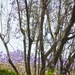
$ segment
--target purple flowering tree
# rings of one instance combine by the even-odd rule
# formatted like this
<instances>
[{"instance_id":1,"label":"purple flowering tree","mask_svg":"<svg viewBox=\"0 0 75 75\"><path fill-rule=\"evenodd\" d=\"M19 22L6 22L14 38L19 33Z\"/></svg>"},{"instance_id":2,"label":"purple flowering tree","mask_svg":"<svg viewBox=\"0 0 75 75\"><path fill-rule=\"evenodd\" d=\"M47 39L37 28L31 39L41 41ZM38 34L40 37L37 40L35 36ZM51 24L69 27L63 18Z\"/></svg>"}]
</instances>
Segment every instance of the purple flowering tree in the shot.
<instances>
[{"instance_id":1,"label":"purple flowering tree","mask_svg":"<svg viewBox=\"0 0 75 75\"><path fill-rule=\"evenodd\" d=\"M46 66L50 69L55 68L58 63L60 64L60 73L63 74L63 70L65 71L64 73L66 74L70 68L73 63L74 63L75 49L74 45L75 31L75 24L74 26L75 20L75 1L73 0L53 0L8 0L9 6L12 8L8 9L11 11L6 14L4 4L1 3L1 28L0 37L6 49L7 53L7 57L9 61L9 62L15 70L17 73L17 70L13 63L16 63L21 61L22 59L25 64L25 67L27 75L32 75L31 68L31 64L35 65L34 66L34 75L36 75L37 73L36 71L38 67L38 74L39 75L43 75L45 74L45 70ZM13 52L9 52L8 45L10 42L12 38L13 37L17 39L15 40L19 39L19 42L18 40L17 44L20 43L22 44L23 54L22 53L22 52L18 50L16 52L16 50L12 53ZM65 60L64 62L63 58L67 58L68 60L69 61L65 64ZM5 19L3 16L7 15L6 21L3 22L4 18ZM32 51L32 48L33 44L35 48ZM5 15L3 13L2 15L2 11L4 13L5 11ZM18 47L19 50L19 46L21 46L20 44ZM33 52L34 54L31 53ZM51 58L50 60L48 59ZM20 41L21 39L21 43ZM1 60L3 60L2 58ZM65 65L64 67L64 63ZM50 61L47 61L48 60ZM64 68L66 69L63 69Z\"/></svg>"}]
</instances>

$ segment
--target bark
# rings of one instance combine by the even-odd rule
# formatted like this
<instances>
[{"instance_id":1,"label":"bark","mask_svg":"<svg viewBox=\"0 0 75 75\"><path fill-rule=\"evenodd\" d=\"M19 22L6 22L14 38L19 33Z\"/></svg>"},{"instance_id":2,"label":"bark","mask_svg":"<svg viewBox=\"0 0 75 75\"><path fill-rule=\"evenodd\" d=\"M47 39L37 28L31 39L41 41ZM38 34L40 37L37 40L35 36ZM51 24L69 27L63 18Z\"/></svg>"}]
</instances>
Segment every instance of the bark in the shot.
<instances>
[{"instance_id":1,"label":"bark","mask_svg":"<svg viewBox=\"0 0 75 75\"><path fill-rule=\"evenodd\" d=\"M36 43L36 47L34 60L34 75L36 75L37 71L37 61L36 63L37 59L37 53L38 41L40 40L37 39Z\"/></svg>"},{"instance_id":2,"label":"bark","mask_svg":"<svg viewBox=\"0 0 75 75\"><path fill-rule=\"evenodd\" d=\"M45 73L45 69L44 71L45 67L45 60L44 53L43 40L43 25L45 12L46 7L45 6L44 1L41 1L42 7L41 16L40 29L40 33L39 37L40 45L41 57L42 66L40 71L40 75L44 75Z\"/></svg>"},{"instance_id":3,"label":"bark","mask_svg":"<svg viewBox=\"0 0 75 75\"><path fill-rule=\"evenodd\" d=\"M60 74L63 74L63 62L61 56L59 57L60 61Z\"/></svg>"},{"instance_id":4,"label":"bark","mask_svg":"<svg viewBox=\"0 0 75 75\"><path fill-rule=\"evenodd\" d=\"M27 59L27 63L28 71L28 75L31 75L30 64L30 58L31 50L31 46L33 41L30 37L30 33L29 20L29 15L27 3L27 0L25 0L26 11L27 19L27 25L28 35L29 45L27 46L29 46Z\"/></svg>"}]
</instances>

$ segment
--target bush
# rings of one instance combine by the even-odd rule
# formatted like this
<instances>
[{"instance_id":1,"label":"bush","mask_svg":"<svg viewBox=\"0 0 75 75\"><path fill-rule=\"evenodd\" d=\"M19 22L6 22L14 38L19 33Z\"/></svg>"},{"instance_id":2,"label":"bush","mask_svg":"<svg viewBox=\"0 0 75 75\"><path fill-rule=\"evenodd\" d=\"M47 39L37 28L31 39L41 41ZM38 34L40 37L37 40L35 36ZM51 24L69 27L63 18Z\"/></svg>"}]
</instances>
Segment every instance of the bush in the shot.
<instances>
[{"instance_id":1,"label":"bush","mask_svg":"<svg viewBox=\"0 0 75 75\"><path fill-rule=\"evenodd\" d=\"M10 71L7 69L1 69L0 67L0 75L20 75L12 71Z\"/></svg>"},{"instance_id":2,"label":"bush","mask_svg":"<svg viewBox=\"0 0 75 75\"><path fill-rule=\"evenodd\" d=\"M44 75L54 75L54 69L48 69L48 72Z\"/></svg>"}]
</instances>

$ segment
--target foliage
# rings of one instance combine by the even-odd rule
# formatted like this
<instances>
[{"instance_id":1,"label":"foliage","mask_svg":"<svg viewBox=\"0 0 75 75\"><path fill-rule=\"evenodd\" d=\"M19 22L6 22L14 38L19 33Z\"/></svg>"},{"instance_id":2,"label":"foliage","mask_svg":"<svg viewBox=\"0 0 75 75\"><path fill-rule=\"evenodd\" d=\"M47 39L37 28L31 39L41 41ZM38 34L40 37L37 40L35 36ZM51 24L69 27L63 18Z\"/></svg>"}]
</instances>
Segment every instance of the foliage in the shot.
<instances>
[{"instance_id":1,"label":"foliage","mask_svg":"<svg viewBox=\"0 0 75 75\"><path fill-rule=\"evenodd\" d=\"M22 62L24 62L24 55L23 51L19 50L13 50L15 51L10 52L12 51L9 52L10 56L11 59L14 64ZM4 62L8 63L7 55L5 54L1 51L0 54L0 62ZM30 63L32 63L33 65L34 61L34 54L33 53L31 54ZM38 58L37 61L38 63Z\"/></svg>"},{"instance_id":2,"label":"foliage","mask_svg":"<svg viewBox=\"0 0 75 75\"><path fill-rule=\"evenodd\" d=\"M7 69L1 69L0 67L0 75L21 75L19 74L18 74L12 71L10 71Z\"/></svg>"},{"instance_id":3,"label":"foliage","mask_svg":"<svg viewBox=\"0 0 75 75\"><path fill-rule=\"evenodd\" d=\"M44 74L47 75L54 75L54 69L48 69L48 72Z\"/></svg>"}]
</instances>

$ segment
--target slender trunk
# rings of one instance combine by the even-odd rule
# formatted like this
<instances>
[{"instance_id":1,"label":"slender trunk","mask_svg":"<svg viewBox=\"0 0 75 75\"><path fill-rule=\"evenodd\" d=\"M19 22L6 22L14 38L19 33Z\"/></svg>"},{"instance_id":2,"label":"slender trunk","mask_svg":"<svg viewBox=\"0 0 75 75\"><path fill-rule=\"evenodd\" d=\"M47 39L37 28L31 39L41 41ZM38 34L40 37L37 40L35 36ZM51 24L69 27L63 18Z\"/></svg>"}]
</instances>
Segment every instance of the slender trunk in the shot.
<instances>
[{"instance_id":1,"label":"slender trunk","mask_svg":"<svg viewBox=\"0 0 75 75\"><path fill-rule=\"evenodd\" d=\"M15 71L15 72L19 74L18 70L17 69L13 63L12 62L10 58L10 56L8 60L10 64Z\"/></svg>"},{"instance_id":2,"label":"slender trunk","mask_svg":"<svg viewBox=\"0 0 75 75\"><path fill-rule=\"evenodd\" d=\"M26 55L27 57L26 52L26 43L25 38L26 40L25 35L22 36L24 36L23 39L24 51L24 59L26 72L28 75L28 71L27 67L28 69L27 64L27 59Z\"/></svg>"},{"instance_id":3,"label":"slender trunk","mask_svg":"<svg viewBox=\"0 0 75 75\"><path fill-rule=\"evenodd\" d=\"M35 56L34 60L35 58L34 63L34 75L36 75L37 67L36 68L37 64L36 60L37 58L37 49L38 45L38 41L37 39L36 45Z\"/></svg>"},{"instance_id":4,"label":"slender trunk","mask_svg":"<svg viewBox=\"0 0 75 75\"><path fill-rule=\"evenodd\" d=\"M31 47L33 41L30 37L30 33L29 20L29 15L27 3L27 0L25 0L26 11L27 23L28 36L28 41L29 39L28 43L29 43L28 47L29 45L28 49L29 47L28 52L27 61L28 71L28 75L31 75L30 64L30 59Z\"/></svg>"},{"instance_id":5,"label":"slender trunk","mask_svg":"<svg viewBox=\"0 0 75 75\"><path fill-rule=\"evenodd\" d=\"M5 47L7 54L8 60L10 64L17 74L18 73L19 73L15 66L12 62L10 58L10 56L8 48L7 43L6 44L4 40L1 35L0 33L0 37Z\"/></svg>"},{"instance_id":6,"label":"slender trunk","mask_svg":"<svg viewBox=\"0 0 75 75\"><path fill-rule=\"evenodd\" d=\"M40 66L41 68L40 63L41 65L40 58L40 52L39 50L38 56L39 60L38 58L38 75L40 75Z\"/></svg>"},{"instance_id":7,"label":"slender trunk","mask_svg":"<svg viewBox=\"0 0 75 75\"><path fill-rule=\"evenodd\" d=\"M41 71L40 70L40 75L44 75L45 73L45 59L42 64Z\"/></svg>"},{"instance_id":8,"label":"slender trunk","mask_svg":"<svg viewBox=\"0 0 75 75\"><path fill-rule=\"evenodd\" d=\"M40 0L40 4L42 5L41 17L40 28L40 33L39 37L40 45L41 59L41 66L40 75L44 75L45 73L45 61L46 63L45 57L44 50L43 37L43 25L45 13L46 7L46 1L44 4L44 0Z\"/></svg>"},{"instance_id":9,"label":"slender trunk","mask_svg":"<svg viewBox=\"0 0 75 75\"><path fill-rule=\"evenodd\" d=\"M63 74L63 62L61 58L61 55L59 59L60 59L60 74Z\"/></svg>"},{"instance_id":10,"label":"slender trunk","mask_svg":"<svg viewBox=\"0 0 75 75\"><path fill-rule=\"evenodd\" d=\"M36 75L36 63L37 53L37 49L35 52L34 64L34 75Z\"/></svg>"},{"instance_id":11,"label":"slender trunk","mask_svg":"<svg viewBox=\"0 0 75 75\"><path fill-rule=\"evenodd\" d=\"M31 50L32 40L33 39L29 38L29 47L27 59L28 60L27 65L28 63L27 67L28 65L28 75L31 75L30 64L30 56Z\"/></svg>"}]
</instances>

